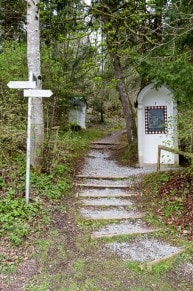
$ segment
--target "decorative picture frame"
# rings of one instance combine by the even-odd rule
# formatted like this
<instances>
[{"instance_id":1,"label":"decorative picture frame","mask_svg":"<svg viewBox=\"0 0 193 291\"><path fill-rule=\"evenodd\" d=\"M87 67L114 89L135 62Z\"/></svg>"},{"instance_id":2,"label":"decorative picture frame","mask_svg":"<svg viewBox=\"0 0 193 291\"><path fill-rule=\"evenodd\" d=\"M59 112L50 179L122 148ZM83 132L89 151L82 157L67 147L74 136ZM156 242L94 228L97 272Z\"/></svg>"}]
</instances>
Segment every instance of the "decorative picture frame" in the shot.
<instances>
[{"instance_id":1,"label":"decorative picture frame","mask_svg":"<svg viewBox=\"0 0 193 291\"><path fill-rule=\"evenodd\" d=\"M145 109L145 134L164 134L166 133L167 113L167 106L146 106Z\"/></svg>"}]
</instances>

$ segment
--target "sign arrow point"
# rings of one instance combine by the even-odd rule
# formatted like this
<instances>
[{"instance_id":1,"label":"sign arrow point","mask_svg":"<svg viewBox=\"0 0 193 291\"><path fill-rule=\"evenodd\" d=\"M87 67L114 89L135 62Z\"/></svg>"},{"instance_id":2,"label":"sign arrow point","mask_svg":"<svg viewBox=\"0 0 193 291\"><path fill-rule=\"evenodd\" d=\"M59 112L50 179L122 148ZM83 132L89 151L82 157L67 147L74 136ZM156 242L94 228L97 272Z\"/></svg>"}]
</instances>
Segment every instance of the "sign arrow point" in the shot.
<instances>
[{"instance_id":1,"label":"sign arrow point","mask_svg":"<svg viewBox=\"0 0 193 291\"><path fill-rule=\"evenodd\" d=\"M50 90L43 90L39 89L41 90L24 90L24 97L37 97L41 98L42 97L51 97L53 94L54 93Z\"/></svg>"}]
</instances>

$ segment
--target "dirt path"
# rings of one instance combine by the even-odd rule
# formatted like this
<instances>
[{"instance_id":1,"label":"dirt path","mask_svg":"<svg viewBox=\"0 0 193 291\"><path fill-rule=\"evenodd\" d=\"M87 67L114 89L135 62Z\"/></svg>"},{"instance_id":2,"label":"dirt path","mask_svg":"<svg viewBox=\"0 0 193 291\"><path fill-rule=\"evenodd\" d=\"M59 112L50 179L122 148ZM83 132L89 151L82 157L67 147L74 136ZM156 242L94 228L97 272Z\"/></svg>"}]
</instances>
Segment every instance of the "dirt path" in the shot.
<instances>
[{"instance_id":1,"label":"dirt path","mask_svg":"<svg viewBox=\"0 0 193 291\"><path fill-rule=\"evenodd\" d=\"M55 290L64 291L92 291L113 290L117 291L136 290L182 290L193 291L193 266L188 260L188 254L175 255L182 250L181 246L174 243L169 242L167 230L158 230L146 223L144 217L145 213L138 210L135 197L141 193L137 187L141 175L145 172L153 171L153 169L143 169L123 167L117 164L112 158L111 154L119 145L119 138L123 132L119 132L92 144L89 152L80 171L77 175L75 183L76 191L73 196L63 199L60 205L52 205L52 220L48 226L38 237L34 236L30 238L31 242L26 243L26 258L20 263L16 272L2 276L1 291L18 291L22 290L37 291ZM157 264L157 260L161 260L161 264Z\"/></svg>"}]
</instances>

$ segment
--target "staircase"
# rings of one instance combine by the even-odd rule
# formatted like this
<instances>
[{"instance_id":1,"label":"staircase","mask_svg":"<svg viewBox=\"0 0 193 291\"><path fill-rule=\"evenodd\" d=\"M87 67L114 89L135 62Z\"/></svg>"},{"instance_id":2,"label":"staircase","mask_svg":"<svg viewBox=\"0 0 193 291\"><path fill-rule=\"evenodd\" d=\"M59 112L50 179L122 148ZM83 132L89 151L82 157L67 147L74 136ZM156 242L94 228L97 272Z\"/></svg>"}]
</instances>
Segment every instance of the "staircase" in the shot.
<instances>
[{"instance_id":1,"label":"staircase","mask_svg":"<svg viewBox=\"0 0 193 291\"><path fill-rule=\"evenodd\" d=\"M81 172L76 175L78 190L76 194L77 198L81 203L81 215L83 220L100 221L98 229L94 229L91 234L91 239L110 238L114 240L111 244L107 244L107 248L122 257L123 253L127 259L125 252L131 253L132 248L135 249L135 260L145 263L147 268L151 269L152 265L160 261L171 257L185 251L181 248L174 247L154 239L148 238L148 234L161 231L161 229L151 227L146 224L144 220L145 213L138 210L136 206L135 198L142 194L134 189L141 173L141 169L137 169L125 167L121 167L110 159L110 153L119 145L113 141L109 141L104 140L97 142L91 144L89 155L85 159L85 163ZM119 237L129 235L134 238L133 245L127 245L127 242L123 243L124 247L120 243L115 241ZM133 260L130 253L127 260ZM143 253L147 253L147 256L142 259ZM155 250L153 254L149 255L153 250L153 247Z\"/></svg>"},{"instance_id":2,"label":"staircase","mask_svg":"<svg viewBox=\"0 0 193 291\"><path fill-rule=\"evenodd\" d=\"M137 234L142 234L151 232L158 231L158 229L148 228L145 224L141 219L144 217L144 213L139 212L136 208L133 198L141 194L133 190L130 183L128 183L130 177L124 176L125 177L111 176L112 177L91 176L91 177L82 175L76 177L80 180L78 184L79 190L77 196L80 199L82 207L81 212L83 218L89 220L105 220L109 221L109 224L92 233L91 236L93 238L110 237L122 235Z\"/></svg>"}]
</instances>

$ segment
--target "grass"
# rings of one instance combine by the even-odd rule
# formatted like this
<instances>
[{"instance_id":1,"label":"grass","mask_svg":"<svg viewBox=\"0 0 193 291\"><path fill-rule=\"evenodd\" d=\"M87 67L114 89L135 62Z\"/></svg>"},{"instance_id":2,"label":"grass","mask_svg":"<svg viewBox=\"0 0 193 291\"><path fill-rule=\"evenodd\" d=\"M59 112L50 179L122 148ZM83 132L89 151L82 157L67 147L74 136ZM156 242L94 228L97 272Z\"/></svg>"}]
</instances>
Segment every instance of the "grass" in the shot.
<instances>
[{"instance_id":1,"label":"grass","mask_svg":"<svg viewBox=\"0 0 193 291\"><path fill-rule=\"evenodd\" d=\"M90 221L84 221L80 218L76 201L73 195L72 180L78 159L84 154L90 141L104 134L102 131L97 133L92 129L87 132L83 131L78 133L60 133L59 141L57 140L55 149L47 147L47 152L44 154L50 158L45 165L44 172L36 174L32 172L31 181L32 189L30 205L38 209L31 221L27 221L25 217L23 221L29 223L31 229L22 237L20 243L24 247L19 252L19 259L26 248L34 248L26 260L33 258L38 264L37 272L32 274L30 273L26 275L25 286L25 290L37 291L58 290L83 290L99 290L165 290L185 290L193 285L188 279L185 284L184 277L178 276L177 266L182 262L189 261L192 256L192 247L190 243L186 245L190 247L187 252L169 263L165 262L153 268L152 273L140 269L140 263L122 261L116 255L109 252L104 249L105 243L114 241L113 237L110 239L90 240L90 234L92 230L107 224L107 221L94 222ZM18 181L22 182L23 172L19 166L9 181L14 188L13 201L17 198L23 202L22 189L23 189ZM147 177L146 187L153 198L158 189L157 182L163 183L168 181L168 176L163 174L162 178L157 176L151 184L150 190ZM9 274L15 271L15 265L11 266L10 264L6 266L9 255L6 257L2 254L1 258L4 267L4 271ZM3 179L1 193L5 193L10 185L8 180ZM157 234L150 234L149 237L167 238L167 232L160 232ZM153 199L144 199L143 203L152 207L154 204ZM130 236L121 236L118 241L127 241L133 238ZM8 235L6 231L2 237L7 243ZM9 251L13 251L19 247L11 246ZM174 241L175 235L168 238ZM151 223L154 219L149 216Z\"/></svg>"},{"instance_id":2,"label":"grass","mask_svg":"<svg viewBox=\"0 0 193 291\"><path fill-rule=\"evenodd\" d=\"M58 205L55 211L59 217L58 218L62 225L55 226L51 225L45 237L37 241L37 248L35 256L39 263L41 272L26 282L26 290L107 290L138 290L174 290L174 286L178 286L178 290L184 290L190 286L188 281L182 284L180 283L181 277L177 279L172 277L173 272L176 262L166 262L160 264L154 268L152 273L140 269L140 263L130 262L124 262L117 258L114 254L103 251L104 241L98 240L93 241L89 239L90 230L81 227L74 218L76 210L71 202L69 197L68 202L64 198L62 205L66 201L68 212L68 221L64 222L64 208L60 213L60 206ZM176 259L179 261L184 260L188 260L187 255L184 259L184 254ZM130 238L126 237L123 239L127 240Z\"/></svg>"}]
</instances>

